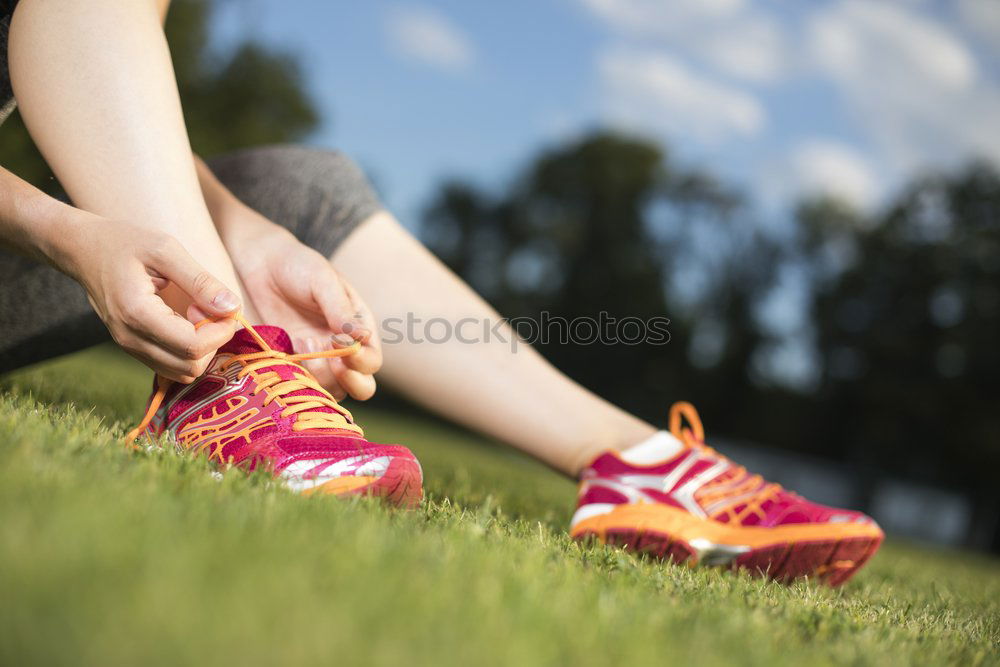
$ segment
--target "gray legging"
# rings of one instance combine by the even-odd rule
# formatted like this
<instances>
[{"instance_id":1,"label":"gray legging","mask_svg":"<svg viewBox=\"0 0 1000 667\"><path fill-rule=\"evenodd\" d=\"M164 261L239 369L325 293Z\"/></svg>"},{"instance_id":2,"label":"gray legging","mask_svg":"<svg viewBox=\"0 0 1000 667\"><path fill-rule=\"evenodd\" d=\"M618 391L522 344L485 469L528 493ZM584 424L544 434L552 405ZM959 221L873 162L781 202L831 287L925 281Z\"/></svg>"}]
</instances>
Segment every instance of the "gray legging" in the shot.
<instances>
[{"instance_id":1,"label":"gray legging","mask_svg":"<svg viewBox=\"0 0 1000 667\"><path fill-rule=\"evenodd\" d=\"M223 184L241 200L269 219L291 231L300 241L329 257L350 232L382 207L370 184L356 164L341 153L294 146L273 146L243 150L208 160L209 166ZM110 339L110 335L90 306L83 287L55 269L0 249L0 373L91 346Z\"/></svg>"}]
</instances>

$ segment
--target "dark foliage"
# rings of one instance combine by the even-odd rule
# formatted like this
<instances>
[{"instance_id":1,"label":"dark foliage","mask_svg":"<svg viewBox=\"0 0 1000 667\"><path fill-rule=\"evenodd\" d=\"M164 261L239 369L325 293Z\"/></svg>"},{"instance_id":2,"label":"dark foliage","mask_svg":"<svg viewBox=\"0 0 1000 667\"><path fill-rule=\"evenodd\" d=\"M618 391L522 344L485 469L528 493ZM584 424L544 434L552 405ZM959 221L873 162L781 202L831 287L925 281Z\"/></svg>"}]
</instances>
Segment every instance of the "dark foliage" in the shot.
<instances>
[{"instance_id":1,"label":"dark foliage","mask_svg":"<svg viewBox=\"0 0 1000 667\"><path fill-rule=\"evenodd\" d=\"M800 208L801 251L816 265L816 287L811 307L823 372L821 387L813 400L822 408L823 430L818 433L820 448L831 451L846 443L854 457L903 476L916 477L974 489L996 501L998 494L994 472L1000 461L1000 175L986 164L974 164L955 174L923 178L911 185L883 215L872 218L857 217L830 202L815 202Z\"/></svg>"}]
</instances>

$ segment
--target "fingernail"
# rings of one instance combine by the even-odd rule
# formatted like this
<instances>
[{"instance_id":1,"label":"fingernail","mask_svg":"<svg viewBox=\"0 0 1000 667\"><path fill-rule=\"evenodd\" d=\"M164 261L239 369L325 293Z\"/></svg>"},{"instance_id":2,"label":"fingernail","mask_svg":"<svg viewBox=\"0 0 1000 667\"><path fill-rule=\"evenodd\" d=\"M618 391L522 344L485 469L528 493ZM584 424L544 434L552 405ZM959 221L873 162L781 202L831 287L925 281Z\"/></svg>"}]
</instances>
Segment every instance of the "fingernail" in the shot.
<instances>
[{"instance_id":1,"label":"fingernail","mask_svg":"<svg viewBox=\"0 0 1000 667\"><path fill-rule=\"evenodd\" d=\"M234 293L228 290L222 290L212 299L212 305L218 310L222 312L229 312L235 310L239 307L239 299Z\"/></svg>"},{"instance_id":2,"label":"fingernail","mask_svg":"<svg viewBox=\"0 0 1000 667\"><path fill-rule=\"evenodd\" d=\"M331 341L334 346L339 348L346 347L353 344L354 340L349 336L341 334L333 334L329 337Z\"/></svg>"}]
</instances>

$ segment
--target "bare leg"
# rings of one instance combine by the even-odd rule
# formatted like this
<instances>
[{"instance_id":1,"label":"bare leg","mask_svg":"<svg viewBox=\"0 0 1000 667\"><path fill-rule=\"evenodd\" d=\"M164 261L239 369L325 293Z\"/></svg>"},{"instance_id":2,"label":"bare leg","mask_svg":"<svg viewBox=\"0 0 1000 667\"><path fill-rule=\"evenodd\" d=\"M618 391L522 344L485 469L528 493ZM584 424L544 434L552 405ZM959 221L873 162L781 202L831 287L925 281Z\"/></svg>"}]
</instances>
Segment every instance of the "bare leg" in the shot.
<instances>
[{"instance_id":1,"label":"bare leg","mask_svg":"<svg viewBox=\"0 0 1000 667\"><path fill-rule=\"evenodd\" d=\"M107 218L125 220L172 234L202 266L242 297L242 289L201 195L166 41L160 23L163 4L149 0L90 0L86 3L69 0L23 0L14 15L9 44L10 71L21 112L31 135L76 206ZM185 313L188 299L177 291L166 298L175 311Z\"/></svg>"},{"instance_id":2,"label":"bare leg","mask_svg":"<svg viewBox=\"0 0 1000 667\"><path fill-rule=\"evenodd\" d=\"M657 429L591 393L554 368L530 346L521 343L513 353L510 344L499 341L463 343L453 338L440 344L405 341L384 345L385 363L379 377L408 398L445 417L513 445L568 474L575 475L603 449L624 449L653 435ZM408 312L425 321L441 317L455 324L464 317L495 322L501 317L387 213L377 213L352 233L331 258L333 263L358 290L380 319L405 318ZM508 340L513 333L505 329Z\"/></svg>"}]
</instances>

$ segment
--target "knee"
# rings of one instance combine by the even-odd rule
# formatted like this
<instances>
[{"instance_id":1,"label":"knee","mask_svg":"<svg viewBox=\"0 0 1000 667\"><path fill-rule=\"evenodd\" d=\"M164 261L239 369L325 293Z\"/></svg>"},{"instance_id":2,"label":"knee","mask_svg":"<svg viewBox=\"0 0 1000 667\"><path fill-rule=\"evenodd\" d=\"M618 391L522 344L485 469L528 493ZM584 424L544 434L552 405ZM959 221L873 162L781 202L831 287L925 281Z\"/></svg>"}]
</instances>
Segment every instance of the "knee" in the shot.
<instances>
[{"instance_id":1,"label":"knee","mask_svg":"<svg viewBox=\"0 0 1000 667\"><path fill-rule=\"evenodd\" d=\"M342 239L382 207L378 196L360 167L343 152L301 146L283 145L256 149L250 154L235 158L241 165L239 169L253 171L251 178L233 178L239 185L238 197L270 219L291 230L300 240L329 257Z\"/></svg>"},{"instance_id":2,"label":"knee","mask_svg":"<svg viewBox=\"0 0 1000 667\"><path fill-rule=\"evenodd\" d=\"M341 151L297 145L282 145L264 149L272 153L269 160L272 168L286 175L301 179L311 187L337 193L371 188L370 182L361 167L350 157Z\"/></svg>"},{"instance_id":3,"label":"knee","mask_svg":"<svg viewBox=\"0 0 1000 667\"><path fill-rule=\"evenodd\" d=\"M361 168L343 152L296 145L272 145L247 149L209 159L209 166L219 179L242 200L255 208L270 210L280 203L289 204L308 202L317 197L335 202L344 197L348 203L362 201L377 200L374 190Z\"/></svg>"}]
</instances>

